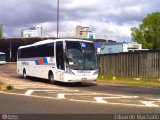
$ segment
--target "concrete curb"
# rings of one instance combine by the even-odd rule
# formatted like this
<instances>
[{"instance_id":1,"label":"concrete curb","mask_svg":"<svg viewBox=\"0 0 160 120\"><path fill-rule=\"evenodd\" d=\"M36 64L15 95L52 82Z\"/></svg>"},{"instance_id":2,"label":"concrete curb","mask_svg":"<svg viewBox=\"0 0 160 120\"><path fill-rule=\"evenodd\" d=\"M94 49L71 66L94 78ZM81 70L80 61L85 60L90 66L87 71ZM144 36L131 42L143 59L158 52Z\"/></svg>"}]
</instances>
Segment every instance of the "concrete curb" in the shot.
<instances>
[{"instance_id":1,"label":"concrete curb","mask_svg":"<svg viewBox=\"0 0 160 120\"><path fill-rule=\"evenodd\" d=\"M11 85L4 84L0 84L0 91L5 91L13 89L13 86Z\"/></svg>"}]
</instances>

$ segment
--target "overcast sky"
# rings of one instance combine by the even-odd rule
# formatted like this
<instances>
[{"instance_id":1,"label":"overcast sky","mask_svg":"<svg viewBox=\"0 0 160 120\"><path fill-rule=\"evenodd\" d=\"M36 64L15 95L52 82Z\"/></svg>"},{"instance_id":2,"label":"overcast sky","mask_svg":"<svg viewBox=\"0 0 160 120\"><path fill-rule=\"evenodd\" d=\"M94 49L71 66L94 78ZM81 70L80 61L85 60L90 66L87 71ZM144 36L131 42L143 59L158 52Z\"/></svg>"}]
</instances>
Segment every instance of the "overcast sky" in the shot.
<instances>
[{"instance_id":1,"label":"overcast sky","mask_svg":"<svg viewBox=\"0 0 160 120\"><path fill-rule=\"evenodd\" d=\"M62 36L71 35L75 34L75 29L77 25L87 26L91 28L92 31L96 34L96 38L111 38L116 39L120 41L127 41L131 39L131 30L130 32L131 27L137 27L141 22L147 14L154 12L160 12L160 0L60 0L60 33ZM21 29L38 25L42 25L44 31L43 33L44 37L49 36L56 36L56 16L57 0L0 0L0 22L3 23L4 27L5 36L10 37L19 37L21 34Z\"/></svg>"}]
</instances>

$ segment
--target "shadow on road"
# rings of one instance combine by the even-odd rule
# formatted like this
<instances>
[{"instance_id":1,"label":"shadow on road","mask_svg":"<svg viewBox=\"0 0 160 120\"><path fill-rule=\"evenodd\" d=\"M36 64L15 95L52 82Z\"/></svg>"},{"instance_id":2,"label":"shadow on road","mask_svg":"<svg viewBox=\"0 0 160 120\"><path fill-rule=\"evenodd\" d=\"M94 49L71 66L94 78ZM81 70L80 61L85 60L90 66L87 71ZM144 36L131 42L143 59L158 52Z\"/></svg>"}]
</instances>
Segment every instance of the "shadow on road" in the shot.
<instances>
[{"instance_id":1,"label":"shadow on road","mask_svg":"<svg viewBox=\"0 0 160 120\"><path fill-rule=\"evenodd\" d=\"M20 78L24 80L25 81L37 82L41 82L52 85L52 84L55 85L66 87L86 87L97 86L97 84L95 83L82 82L81 84L81 82L73 83L68 83L56 81L54 83L50 83L48 80L39 78L31 77L27 77L27 79L25 79L21 76Z\"/></svg>"}]
</instances>

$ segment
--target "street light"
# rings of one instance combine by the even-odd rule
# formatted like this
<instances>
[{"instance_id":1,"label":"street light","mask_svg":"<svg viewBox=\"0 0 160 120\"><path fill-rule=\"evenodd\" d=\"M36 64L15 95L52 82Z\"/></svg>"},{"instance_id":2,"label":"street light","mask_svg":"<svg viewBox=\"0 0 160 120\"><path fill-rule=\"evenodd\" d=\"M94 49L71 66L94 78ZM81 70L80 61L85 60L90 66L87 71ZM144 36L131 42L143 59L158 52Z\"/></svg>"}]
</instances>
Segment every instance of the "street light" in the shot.
<instances>
[{"instance_id":1,"label":"street light","mask_svg":"<svg viewBox=\"0 0 160 120\"><path fill-rule=\"evenodd\" d=\"M58 37L59 34L59 0L57 0L57 39L59 36Z\"/></svg>"}]
</instances>

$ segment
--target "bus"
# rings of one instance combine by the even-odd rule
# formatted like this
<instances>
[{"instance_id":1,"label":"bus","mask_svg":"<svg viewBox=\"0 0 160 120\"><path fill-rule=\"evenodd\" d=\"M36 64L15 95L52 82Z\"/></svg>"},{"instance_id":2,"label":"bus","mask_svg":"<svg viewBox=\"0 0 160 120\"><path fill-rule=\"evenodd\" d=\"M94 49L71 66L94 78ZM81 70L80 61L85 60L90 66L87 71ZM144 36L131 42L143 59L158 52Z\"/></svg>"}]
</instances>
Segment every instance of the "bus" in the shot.
<instances>
[{"instance_id":1,"label":"bus","mask_svg":"<svg viewBox=\"0 0 160 120\"><path fill-rule=\"evenodd\" d=\"M4 52L0 52L0 64L5 64L6 62L6 56Z\"/></svg>"},{"instance_id":2,"label":"bus","mask_svg":"<svg viewBox=\"0 0 160 120\"><path fill-rule=\"evenodd\" d=\"M47 79L52 83L56 82L55 81L79 83L86 82L91 82L96 81L96 80L98 76L98 66L96 50L92 41L83 40L79 39L50 39L38 42L37 42L33 44L24 46L20 46L18 49L17 56L17 73L21 75L25 78L28 76L41 78L46 79Z\"/></svg>"}]
</instances>

